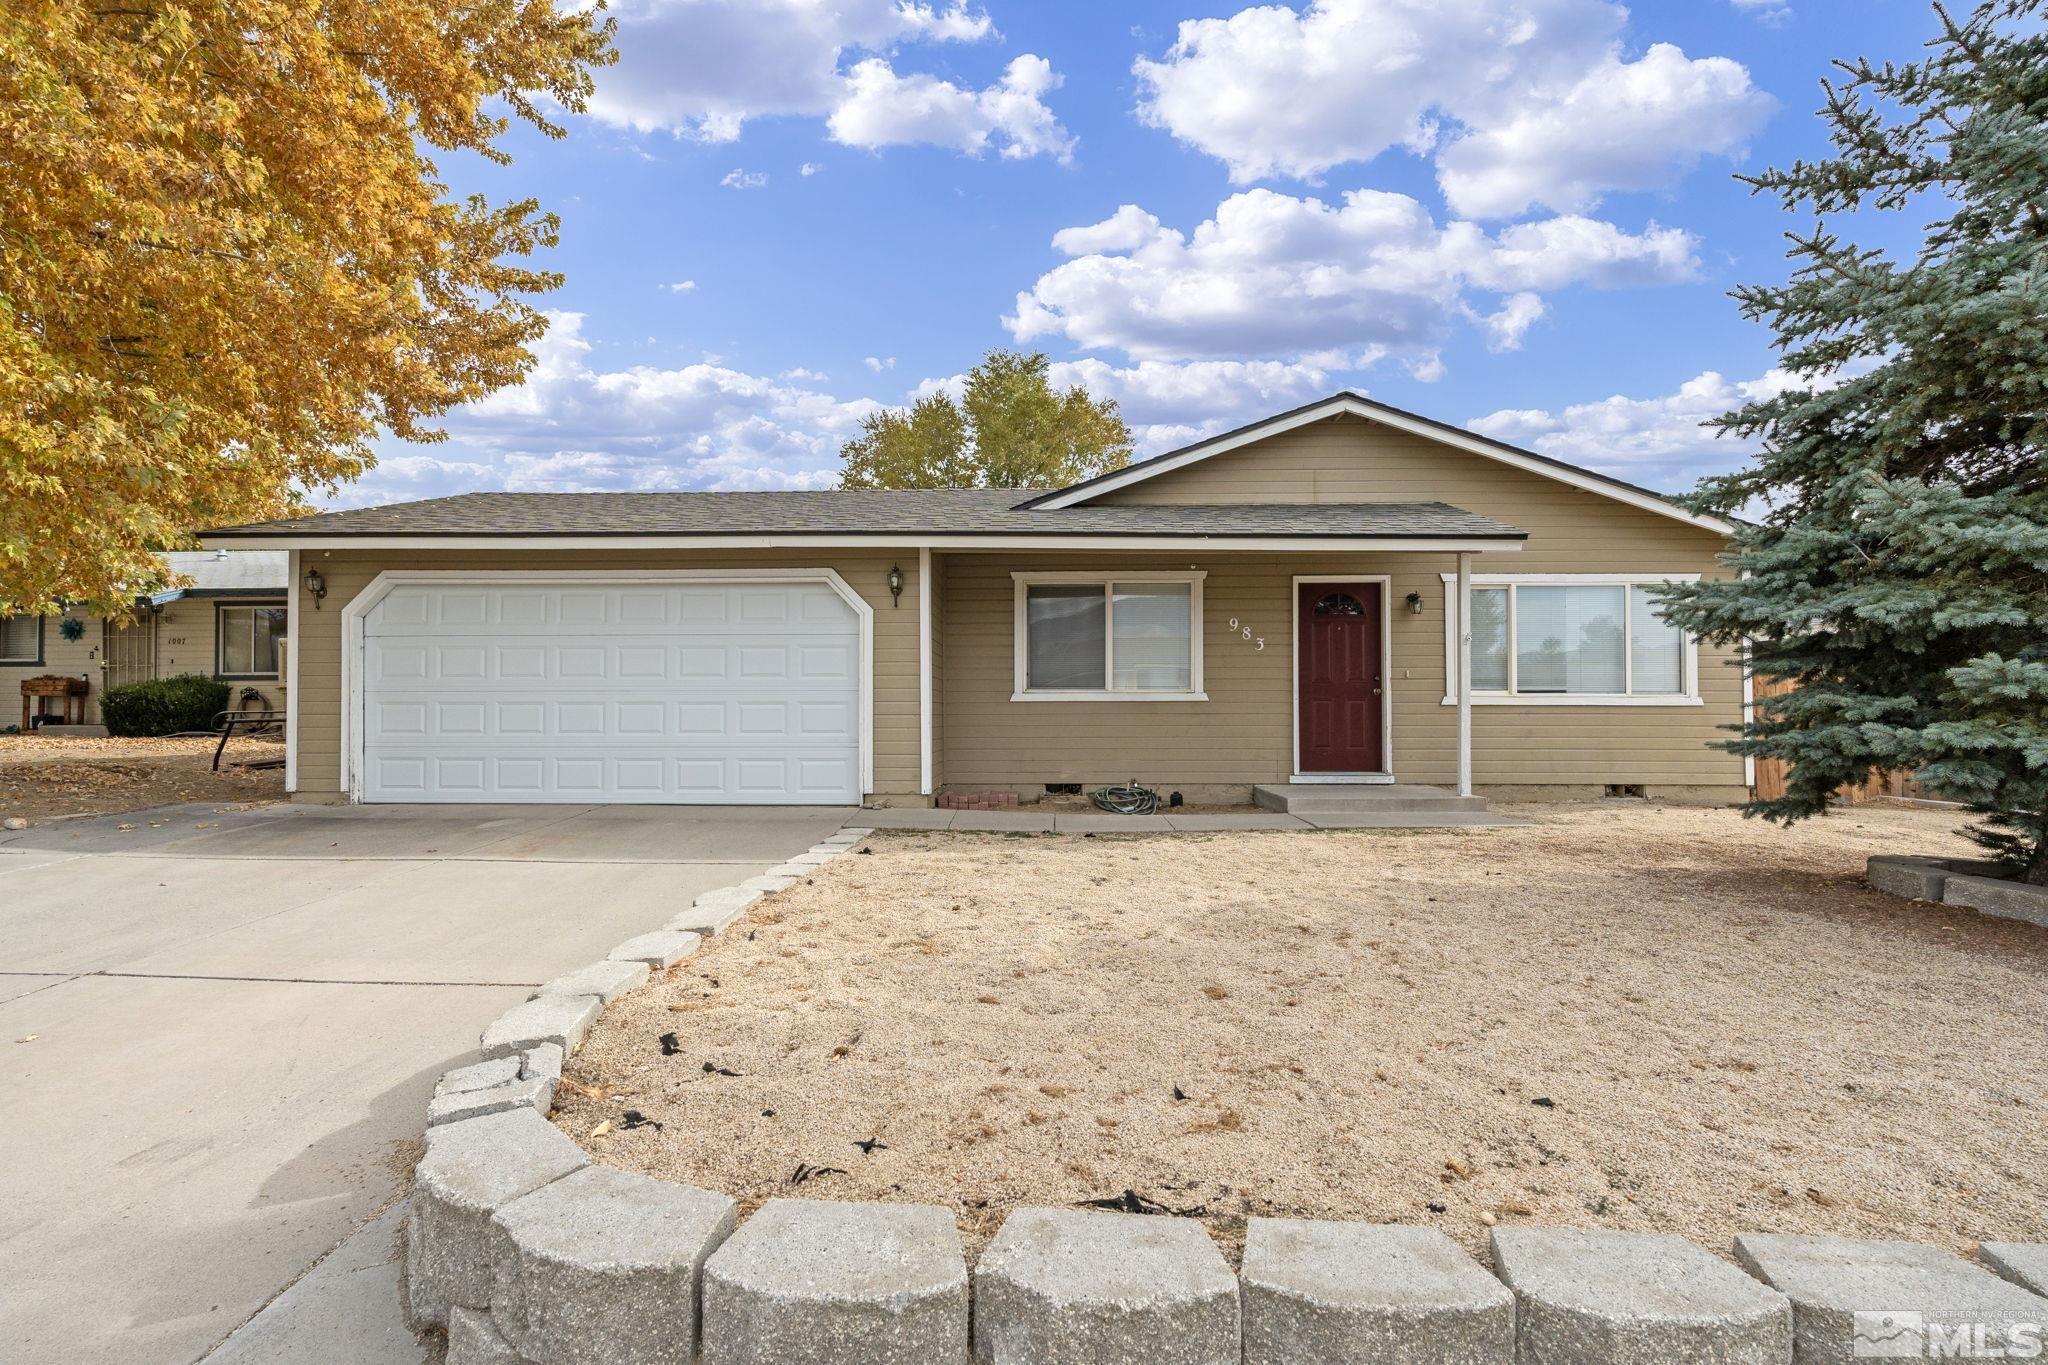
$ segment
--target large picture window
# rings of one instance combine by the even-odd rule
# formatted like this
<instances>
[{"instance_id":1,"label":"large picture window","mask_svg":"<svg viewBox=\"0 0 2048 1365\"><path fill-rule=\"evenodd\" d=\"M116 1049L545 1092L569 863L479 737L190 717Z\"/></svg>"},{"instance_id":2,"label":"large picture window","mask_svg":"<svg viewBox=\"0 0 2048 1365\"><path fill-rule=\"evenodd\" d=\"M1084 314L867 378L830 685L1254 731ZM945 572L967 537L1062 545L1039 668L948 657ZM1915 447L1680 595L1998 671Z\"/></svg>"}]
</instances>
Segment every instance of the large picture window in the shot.
<instances>
[{"instance_id":1,"label":"large picture window","mask_svg":"<svg viewBox=\"0 0 2048 1365\"><path fill-rule=\"evenodd\" d=\"M1662 704L1698 703L1696 650L1691 639L1659 615L1653 593L1661 583L1691 579L1643 579L1598 575L1577 576L1517 576L1473 581L1471 684L1475 702ZM1447 678L1455 691L1456 603L1447 614ZM1444 575L1447 600L1455 597L1455 575Z\"/></svg>"},{"instance_id":2,"label":"large picture window","mask_svg":"<svg viewBox=\"0 0 2048 1365\"><path fill-rule=\"evenodd\" d=\"M1013 700L1202 700L1201 573L1137 574L1128 577L1064 574L1015 574L1016 672Z\"/></svg>"},{"instance_id":3,"label":"large picture window","mask_svg":"<svg viewBox=\"0 0 2048 1365\"><path fill-rule=\"evenodd\" d=\"M278 677L278 641L287 635L287 608L282 604L221 605L217 611L218 640L216 673L218 677L230 679L273 678Z\"/></svg>"}]
</instances>

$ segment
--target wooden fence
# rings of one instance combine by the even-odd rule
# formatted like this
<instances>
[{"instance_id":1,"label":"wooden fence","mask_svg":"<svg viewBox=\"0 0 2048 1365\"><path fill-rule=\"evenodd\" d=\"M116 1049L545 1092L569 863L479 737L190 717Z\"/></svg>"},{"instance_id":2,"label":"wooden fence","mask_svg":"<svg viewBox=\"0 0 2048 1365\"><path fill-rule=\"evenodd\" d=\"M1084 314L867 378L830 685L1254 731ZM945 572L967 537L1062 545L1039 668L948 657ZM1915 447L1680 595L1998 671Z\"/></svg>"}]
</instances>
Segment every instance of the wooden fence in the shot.
<instances>
[{"instance_id":1,"label":"wooden fence","mask_svg":"<svg viewBox=\"0 0 2048 1365\"><path fill-rule=\"evenodd\" d=\"M1873 772L1863 783L1840 788L1836 798L1845 804L1855 805L1877 800L1939 800L1923 788L1910 773L1890 771ZM1755 762L1755 776L1751 791L1754 800L1774 800L1786 794L1789 765L1782 760L1759 758ZM1795 689L1789 680L1758 678L1754 682L1754 695L1759 698L1787 693Z\"/></svg>"}]
</instances>

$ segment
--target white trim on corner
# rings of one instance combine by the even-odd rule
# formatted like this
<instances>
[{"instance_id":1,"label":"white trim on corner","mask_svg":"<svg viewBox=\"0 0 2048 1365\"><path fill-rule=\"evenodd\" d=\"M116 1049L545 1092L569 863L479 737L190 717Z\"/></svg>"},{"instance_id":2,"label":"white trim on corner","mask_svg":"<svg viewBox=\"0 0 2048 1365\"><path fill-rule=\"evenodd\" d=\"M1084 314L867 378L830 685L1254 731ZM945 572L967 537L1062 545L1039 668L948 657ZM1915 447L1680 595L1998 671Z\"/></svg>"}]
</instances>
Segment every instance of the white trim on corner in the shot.
<instances>
[{"instance_id":1,"label":"white trim on corner","mask_svg":"<svg viewBox=\"0 0 2048 1365\"><path fill-rule=\"evenodd\" d=\"M1386 784L1394 782L1394 740L1392 723L1391 602L1391 575L1333 574L1294 575L1290 584L1290 691L1291 737L1290 764L1294 771L1291 782L1346 784ZM1381 602L1382 744L1383 773L1305 775L1301 773L1299 707L1300 590L1303 583L1373 583L1379 585Z\"/></svg>"},{"instance_id":2,"label":"white trim on corner","mask_svg":"<svg viewBox=\"0 0 2048 1365\"><path fill-rule=\"evenodd\" d=\"M919 707L920 729L920 795L931 795L934 790L934 663L932 614L935 598L932 583L932 553L929 547L920 547L918 570L919 594Z\"/></svg>"},{"instance_id":3,"label":"white trim on corner","mask_svg":"<svg viewBox=\"0 0 2048 1365\"><path fill-rule=\"evenodd\" d=\"M1722 519L1691 513L1651 494L1614 483L1592 473L1558 465L1347 393L1188 449L1175 456L1136 466L1061 492L1036 503L1042 509L1058 509L1086 503L1102 495L1341 413L1348 413L1651 512L1722 534L1732 533L1735 525Z\"/></svg>"},{"instance_id":4,"label":"white trim on corner","mask_svg":"<svg viewBox=\"0 0 2048 1365\"><path fill-rule=\"evenodd\" d=\"M1562 706L1627 708L1646 707L1697 707L1706 704L1701 694L1698 638L1685 634L1684 691L1677 694L1635 694L1493 693L1473 691L1470 698L1472 706ZM1523 586L1630 586L1654 583L1699 581L1699 573L1644 573L1532 574L1473 574L1471 589ZM1446 572L1440 576L1446 586L1445 603L1446 680L1454 676L1459 611L1454 592L1448 590L1457 576ZM1448 691L1440 704L1455 707L1458 698ZM1513 645L1509 649L1512 680Z\"/></svg>"},{"instance_id":5,"label":"white trim on corner","mask_svg":"<svg viewBox=\"0 0 2048 1365\"><path fill-rule=\"evenodd\" d=\"M1207 702L1204 673L1205 636L1204 595L1205 570L1168 571L1137 569L1127 572L1103 571L1013 571L1013 702ZM1114 666L1113 585L1119 582L1142 583L1185 583L1189 586L1190 646L1189 688L1183 692L1115 690L1110 687ZM1027 591L1030 586L1046 584L1102 585L1106 596L1105 621L1104 683L1103 689L1033 690L1028 687Z\"/></svg>"},{"instance_id":6,"label":"white trim on corner","mask_svg":"<svg viewBox=\"0 0 2048 1365\"><path fill-rule=\"evenodd\" d=\"M299 667L301 648L301 614L299 604L301 590L299 584L300 551L288 551L286 598L287 610L287 649L285 687L285 787L287 794L297 791L299 740Z\"/></svg>"},{"instance_id":7,"label":"white trim on corner","mask_svg":"<svg viewBox=\"0 0 2048 1365\"><path fill-rule=\"evenodd\" d=\"M362 666L365 620L370 611L396 587L413 584L607 583L650 584L685 582L760 583L815 582L828 586L855 610L859 628L859 712L860 784L863 797L874 791L874 615L872 606L831 568L744 568L607 571L603 570L383 570L343 608L341 790L360 803L364 739L359 719L364 705Z\"/></svg>"}]
</instances>

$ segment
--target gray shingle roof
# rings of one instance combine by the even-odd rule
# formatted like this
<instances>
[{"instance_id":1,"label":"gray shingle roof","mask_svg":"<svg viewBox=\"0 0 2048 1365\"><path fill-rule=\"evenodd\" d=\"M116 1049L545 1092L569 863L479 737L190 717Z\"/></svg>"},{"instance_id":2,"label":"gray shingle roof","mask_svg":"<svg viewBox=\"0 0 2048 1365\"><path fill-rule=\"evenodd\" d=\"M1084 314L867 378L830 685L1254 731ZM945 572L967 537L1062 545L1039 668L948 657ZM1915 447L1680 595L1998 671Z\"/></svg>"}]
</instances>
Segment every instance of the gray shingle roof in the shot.
<instances>
[{"instance_id":1,"label":"gray shingle roof","mask_svg":"<svg viewBox=\"0 0 2048 1365\"><path fill-rule=\"evenodd\" d=\"M1520 529L1443 503L1164 505L1085 506L1058 510L1024 510L1017 503L1034 495L1028 490L949 489L945 490L840 490L805 492L724 492L484 493L348 510L205 532L207 541L251 543L309 536L622 536L816 535L985 536L1349 537L1523 539Z\"/></svg>"}]
</instances>

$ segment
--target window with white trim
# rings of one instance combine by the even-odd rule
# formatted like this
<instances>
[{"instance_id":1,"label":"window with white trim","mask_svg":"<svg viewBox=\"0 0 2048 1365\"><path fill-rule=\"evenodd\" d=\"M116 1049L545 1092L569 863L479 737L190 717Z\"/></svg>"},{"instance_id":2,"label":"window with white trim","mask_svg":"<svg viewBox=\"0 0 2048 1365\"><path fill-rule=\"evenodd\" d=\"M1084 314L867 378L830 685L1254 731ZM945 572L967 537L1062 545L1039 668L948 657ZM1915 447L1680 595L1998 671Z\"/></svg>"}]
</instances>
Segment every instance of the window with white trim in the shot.
<instances>
[{"instance_id":1,"label":"window with white trim","mask_svg":"<svg viewBox=\"0 0 2048 1365\"><path fill-rule=\"evenodd\" d=\"M250 605L223 605L218 608L218 640L216 676L229 679L276 678L279 672L277 642L287 634L287 608L282 604L254 604Z\"/></svg>"},{"instance_id":2,"label":"window with white trim","mask_svg":"<svg viewBox=\"0 0 2048 1365\"><path fill-rule=\"evenodd\" d=\"M1697 576L1643 578L1603 575L1521 575L1472 582L1471 683L1475 701L1539 703L1693 704L1698 702L1697 651L1693 639L1661 617L1653 593L1666 582L1690 581ZM1455 702L1456 603L1447 614L1447 702ZM1455 594L1455 575L1445 574L1446 597Z\"/></svg>"},{"instance_id":3,"label":"window with white trim","mask_svg":"<svg viewBox=\"0 0 2048 1365\"><path fill-rule=\"evenodd\" d=\"M0 617L0 664L16 664L37 665L42 662L42 617L31 615Z\"/></svg>"},{"instance_id":4,"label":"window with white trim","mask_svg":"<svg viewBox=\"0 0 2048 1365\"><path fill-rule=\"evenodd\" d=\"M1107 575L1079 573L1014 574L1016 659L1013 700L1202 700L1202 572Z\"/></svg>"}]
</instances>

